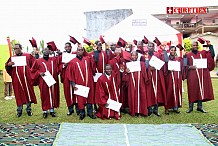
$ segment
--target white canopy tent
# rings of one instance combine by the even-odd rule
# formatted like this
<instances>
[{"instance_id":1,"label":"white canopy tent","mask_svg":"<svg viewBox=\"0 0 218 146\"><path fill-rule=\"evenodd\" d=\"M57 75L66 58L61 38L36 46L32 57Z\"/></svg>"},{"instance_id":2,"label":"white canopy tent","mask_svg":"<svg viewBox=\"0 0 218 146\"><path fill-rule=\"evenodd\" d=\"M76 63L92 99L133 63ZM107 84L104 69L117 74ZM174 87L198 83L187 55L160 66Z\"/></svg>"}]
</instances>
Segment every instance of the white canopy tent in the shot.
<instances>
[{"instance_id":1,"label":"white canopy tent","mask_svg":"<svg viewBox=\"0 0 218 146\"><path fill-rule=\"evenodd\" d=\"M153 41L156 36L161 42L166 41L172 41L173 45L178 43L178 39L176 34L180 33L180 32L161 21L156 18L150 14L133 12L133 14L122 21L113 27L103 33L106 42L117 42L120 36L122 38L127 42L131 42L135 39L136 40L142 40L145 35L146 37L148 40Z\"/></svg>"}]
</instances>

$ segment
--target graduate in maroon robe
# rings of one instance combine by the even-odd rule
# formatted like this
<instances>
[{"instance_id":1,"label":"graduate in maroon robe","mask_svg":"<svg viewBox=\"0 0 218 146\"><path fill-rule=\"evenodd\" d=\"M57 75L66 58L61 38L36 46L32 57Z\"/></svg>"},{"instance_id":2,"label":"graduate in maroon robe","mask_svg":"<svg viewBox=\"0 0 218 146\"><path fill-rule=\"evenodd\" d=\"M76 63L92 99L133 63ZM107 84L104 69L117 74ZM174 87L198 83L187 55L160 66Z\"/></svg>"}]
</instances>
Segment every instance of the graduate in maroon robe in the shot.
<instances>
[{"instance_id":1,"label":"graduate in maroon robe","mask_svg":"<svg viewBox=\"0 0 218 146\"><path fill-rule=\"evenodd\" d=\"M146 65L148 78L150 81L145 90L147 91L148 112L149 117L152 113L153 113L158 116L160 116L160 114L158 112L158 106L162 106L167 104L166 93L165 83L163 69L165 67L163 67L159 70L155 69L155 68L150 66L149 63L149 61L153 55L162 60L164 60L163 54L154 52L154 43L150 42L148 44L148 54L145 55ZM153 105L153 109L152 107Z\"/></svg>"},{"instance_id":2,"label":"graduate in maroon robe","mask_svg":"<svg viewBox=\"0 0 218 146\"><path fill-rule=\"evenodd\" d=\"M13 67L12 65L13 65L17 62L12 62L11 57L8 60L5 65L5 67L8 73L11 77L12 79L12 83L14 91L17 107L17 117L20 117L22 114L23 104L26 104L27 106L26 111L28 115L28 116L32 116L31 107L31 103L37 104L37 102L33 87L33 83L31 79L30 73L30 69L32 66L35 59L31 54L25 53L22 52L22 46L19 44L15 44L14 48L15 54L13 57L21 56L25 56L26 58L26 66L17 66Z\"/></svg>"},{"instance_id":3,"label":"graduate in maroon robe","mask_svg":"<svg viewBox=\"0 0 218 146\"><path fill-rule=\"evenodd\" d=\"M166 61L166 65L167 67L164 74L165 74L166 91L167 97L167 104L165 107L165 114L169 114L169 110L167 109L173 109L174 112L179 113L180 113L178 109L178 108L182 107L182 83L184 71L183 59L181 57L177 57L176 54L176 47L174 46L170 46L170 50L169 48L170 54L168 58L169 59L167 63ZM180 71L178 71L168 70L168 62L171 61L176 61L180 63Z\"/></svg>"},{"instance_id":4,"label":"graduate in maroon robe","mask_svg":"<svg viewBox=\"0 0 218 146\"><path fill-rule=\"evenodd\" d=\"M99 73L103 73L104 72L104 68L105 66L108 62L108 58L106 52L102 50L102 43L100 41L96 41L95 44L96 48L97 46L96 50L95 50L89 54L94 60L94 62L95 72ZM98 99L94 97L95 99L95 103L98 103ZM97 106L98 105L94 104L95 110L97 110ZM95 92L95 87L96 85L94 82L94 90Z\"/></svg>"},{"instance_id":5,"label":"graduate in maroon robe","mask_svg":"<svg viewBox=\"0 0 218 146\"><path fill-rule=\"evenodd\" d=\"M43 51L43 58L39 58L39 59L35 61L31 69L33 79L38 80L39 84L40 94L42 105L43 114L43 118L47 118L48 114L48 110L50 110L50 114L52 117L56 117L56 115L54 111L54 108L58 108L60 104L60 98L59 83L58 76L59 72L58 65L58 57L49 57L50 50L48 49L50 48L45 48ZM42 77L45 76L45 72L49 71L50 73L56 82L55 84L50 87L48 87L48 86Z\"/></svg>"},{"instance_id":6,"label":"graduate in maroon robe","mask_svg":"<svg viewBox=\"0 0 218 146\"><path fill-rule=\"evenodd\" d=\"M91 55L94 59L96 66L96 72L98 73L102 73L104 72L104 68L107 63L109 63L106 61L108 61L106 52L102 50L102 43L100 41L96 41L95 43L97 46L97 50L94 50L94 51L90 53L90 57Z\"/></svg>"},{"instance_id":7,"label":"graduate in maroon robe","mask_svg":"<svg viewBox=\"0 0 218 146\"><path fill-rule=\"evenodd\" d=\"M211 55L211 50L209 51L204 50L202 51L198 51L198 42L193 42L192 47L192 51L188 53L187 54L188 65L187 72L187 84L188 92L189 106L189 110L186 112L189 113L193 111L193 104L196 103L197 103L197 110L203 113L207 112L202 108L202 102L211 101L209 100L214 100L214 96L212 84L210 75L210 71L214 69L215 65L214 61ZM193 60L196 59L204 59L206 58L207 60L207 68L196 68L196 66L193 66Z\"/></svg>"},{"instance_id":8,"label":"graduate in maroon robe","mask_svg":"<svg viewBox=\"0 0 218 146\"><path fill-rule=\"evenodd\" d=\"M125 113L127 112L126 110L128 109L126 109L128 106L128 100L127 96L128 95L123 93L126 92L127 94L127 89L126 91L125 88L122 88L125 86L125 82L122 80L123 72L124 74L125 61L121 55L122 51L121 48L117 47L115 50L116 57L115 57L111 60L109 62L110 66L111 64L112 69L117 75L117 80L116 84L118 85L119 90L118 90L120 93L120 98L119 100L122 104L121 111Z\"/></svg>"},{"instance_id":9,"label":"graduate in maroon robe","mask_svg":"<svg viewBox=\"0 0 218 146\"><path fill-rule=\"evenodd\" d=\"M70 80L67 78L66 71L68 63L62 63L62 55L60 55L59 58L59 66L61 81L63 84L64 94L68 109L68 111L67 115L72 115L74 112L74 105L76 106L76 110L77 114L79 114L78 105L75 100L75 98L73 94L73 88L72 88ZM71 55L72 48L71 43L67 42L66 44L65 42L65 51L61 54L66 53L70 53Z\"/></svg>"},{"instance_id":10,"label":"graduate in maroon robe","mask_svg":"<svg viewBox=\"0 0 218 146\"><path fill-rule=\"evenodd\" d=\"M128 99L129 113L131 116L140 115L146 116L148 115L147 102L147 96L145 88L145 85L148 80L146 70L145 63L139 61L141 67L141 71L132 72L127 68L123 77L123 81L124 80L128 82ZM132 61L136 61L138 57L138 53L135 51L134 51L131 53L131 57Z\"/></svg>"},{"instance_id":11,"label":"graduate in maroon robe","mask_svg":"<svg viewBox=\"0 0 218 146\"><path fill-rule=\"evenodd\" d=\"M84 50L84 48L80 46L77 49L77 54L76 58L75 58L69 62L67 69L67 76L71 83L74 89L74 91L78 89L74 86L76 85L80 85L85 86L90 88L89 93L87 98L77 95L75 95L76 101L78 102L78 106L79 110L80 120L83 120L85 117L85 106L87 106L87 114L90 118L94 119L96 118L93 114L93 109L92 104L94 104L94 82L93 75L95 74L94 71L92 60L89 56L83 56Z\"/></svg>"},{"instance_id":12,"label":"graduate in maroon robe","mask_svg":"<svg viewBox=\"0 0 218 146\"><path fill-rule=\"evenodd\" d=\"M105 67L105 73L100 76L96 84L96 95L99 100L99 104L98 102L99 107L97 110L96 116L103 119L105 118L109 119L114 118L118 120L119 118L120 120L120 113L111 109L107 108L107 103L108 99L115 100L113 101L119 102L119 88L117 82L117 74L118 76L120 75L113 72L112 71L111 65L107 64Z\"/></svg>"},{"instance_id":13,"label":"graduate in maroon robe","mask_svg":"<svg viewBox=\"0 0 218 146\"><path fill-rule=\"evenodd\" d=\"M107 62L108 62L113 59L116 55L114 51L115 51L114 46L116 45L113 43L111 45L107 44L105 44L106 46L105 53L107 56ZM113 48L114 50L112 50Z\"/></svg>"}]
</instances>

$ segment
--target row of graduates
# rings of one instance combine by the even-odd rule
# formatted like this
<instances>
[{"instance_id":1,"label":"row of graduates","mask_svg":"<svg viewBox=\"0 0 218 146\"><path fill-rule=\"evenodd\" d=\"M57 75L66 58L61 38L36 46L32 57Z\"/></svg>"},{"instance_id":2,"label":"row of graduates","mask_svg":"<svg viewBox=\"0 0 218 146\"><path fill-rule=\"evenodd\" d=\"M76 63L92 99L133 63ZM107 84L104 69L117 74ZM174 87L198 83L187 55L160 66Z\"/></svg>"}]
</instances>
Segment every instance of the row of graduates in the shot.
<instances>
[{"instance_id":1,"label":"row of graduates","mask_svg":"<svg viewBox=\"0 0 218 146\"><path fill-rule=\"evenodd\" d=\"M96 116L103 119L110 118L120 119L120 112L116 112L108 108L107 100L111 99L116 101L122 103L121 110L129 109L129 114L133 116L138 115L150 116L153 113L159 117L158 106L164 106L166 110L166 114L169 114L168 109L172 109L179 114L178 108L182 106L182 80L187 78L188 90L188 96L190 105L188 112L190 113L193 109L193 103L198 102L198 111L205 112L202 107L202 102L214 99L212 86L209 71L214 68L214 62L212 57L210 51L198 51L197 48L198 43L194 41L192 51L186 55L185 59L175 56L176 47L170 47L170 55L168 56L165 51L159 52L154 51L155 46L150 41L147 46L149 52L144 52L143 47L143 43L139 42L136 51L132 51L131 47L127 45L123 50L117 47L111 46L111 50L109 49L103 51L101 42L96 40L96 50L88 54L82 46L78 46L76 53L71 51L72 48L70 43L65 44L65 53L73 53L77 54L75 58L68 63L61 63L62 55L55 57L49 57L50 51L48 48L43 49L43 58L36 59L29 54L22 52L19 44L15 45L15 56L26 56L27 62L27 66L16 67L12 67L13 63L10 58L6 64L6 68L8 72L12 77L15 92L17 107L17 115L19 118L22 114L23 104L27 104L26 110L28 115L32 116L31 107L31 103L37 103L33 89L33 85L38 85L40 90L40 95L42 103L43 117L47 118L49 109L52 117L56 116L53 108L58 108L60 103L60 96L58 74L60 74L64 89L64 93L69 112L68 115L74 114L74 104L77 114L81 120L85 118L85 105L87 108L87 114L92 120L96 118L93 112L93 105L99 105L95 107L97 111ZM192 66L193 58L207 58L208 62L208 69L196 69L196 67ZM73 94L77 84L90 87L90 90L87 98ZM154 55L167 63L159 70L149 66L149 60ZM140 60L141 71L130 73L128 68L126 68L126 62ZM180 61L181 67L181 71L168 71L167 66L168 60ZM48 87L43 78L45 71L49 71L56 81L55 85ZM95 73L104 73L95 84L93 80ZM140 58L138 52L141 54Z\"/></svg>"}]
</instances>

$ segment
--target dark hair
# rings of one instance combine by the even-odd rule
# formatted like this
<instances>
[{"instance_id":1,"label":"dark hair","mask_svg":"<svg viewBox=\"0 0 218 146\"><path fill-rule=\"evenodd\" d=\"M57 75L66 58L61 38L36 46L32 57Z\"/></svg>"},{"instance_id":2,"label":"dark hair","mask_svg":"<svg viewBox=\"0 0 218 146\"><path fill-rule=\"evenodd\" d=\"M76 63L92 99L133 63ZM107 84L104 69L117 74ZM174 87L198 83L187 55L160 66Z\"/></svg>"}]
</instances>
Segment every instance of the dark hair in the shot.
<instances>
[{"instance_id":1,"label":"dark hair","mask_svg":"<svg viewBox=\"0 0 218 146\"><path fill-rule=\"evenodd\" d=\"M169 50L172 50L170 49L175 48L176 51L178 49L174 46L170 46Z\"/></svg>"},{"instance_id":2,"label":"dark hair","mask_svg":"<svg viewBox=\"0 0 218 146\"><path fill-rule=\"evenodd\" d=\"M65 45L69 44L67 45L71 46L71 43L70 42L66 42Z\"/></svg>"},{"instance_id":3,"label":"dark hair","mask_svg":"<svg viewBox=\"0 0 218 146\"><path fill-rule=\"evenodd\" d=\"M22 49L22 45L18 43L17 43L14 45L18 45L20 49Z\"/></svg>"},{"instance_id":4,"label":"dark hair","mask_svg":"<svg viewBox=\"0 0 218 146\"><path fill-rule=\"evenodd\" d=\"M134 52L138 57L138 52L137 51L132 51L131 54L131 56Z\"/></svg>"},{"instance_id":5,"label":"dark hair","mask_svg":"<svg viewBox=\"0 0 218 146\"><path fill-rule=\"evenodd\" d=\"M94 44L99 45L97 44L101 41L98 40L94 42L96 43Z\"/></svg>"},{"instance_id":6,"label":"dark hair","mask_svg":"<svg viewBox=\"0 0 218 146\"><path fill-rule=\"evenodd\" d=\"M110 67L112 66L110 64L106 64L105 66L105 70L107 66L111 66Z\"/></svg>"}]
</instances>

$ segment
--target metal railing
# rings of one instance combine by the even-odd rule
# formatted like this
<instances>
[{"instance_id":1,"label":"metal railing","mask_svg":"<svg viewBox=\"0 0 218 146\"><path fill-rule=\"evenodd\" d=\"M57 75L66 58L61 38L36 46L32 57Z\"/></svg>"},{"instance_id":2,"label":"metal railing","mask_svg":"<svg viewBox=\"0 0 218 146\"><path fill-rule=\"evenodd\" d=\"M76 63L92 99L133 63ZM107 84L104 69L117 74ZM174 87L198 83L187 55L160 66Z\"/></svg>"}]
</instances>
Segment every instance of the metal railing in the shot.
<instances>
[{"instance_id":1,"label":"metal railing","mask_svg":"<svg viewBox=\"0 0 218 146\"><path fill-rule=\"evenodd\" d=\"M217 20L215 19L203 19L205 20L201 20L195 23L190 23L176 24L171 24L172 27L177 28L185 29L188 28L196 28L198 26L203 26L201 25L207 26L214 25L218 25L218 18Z\"/></svg>"}]
</instances>

